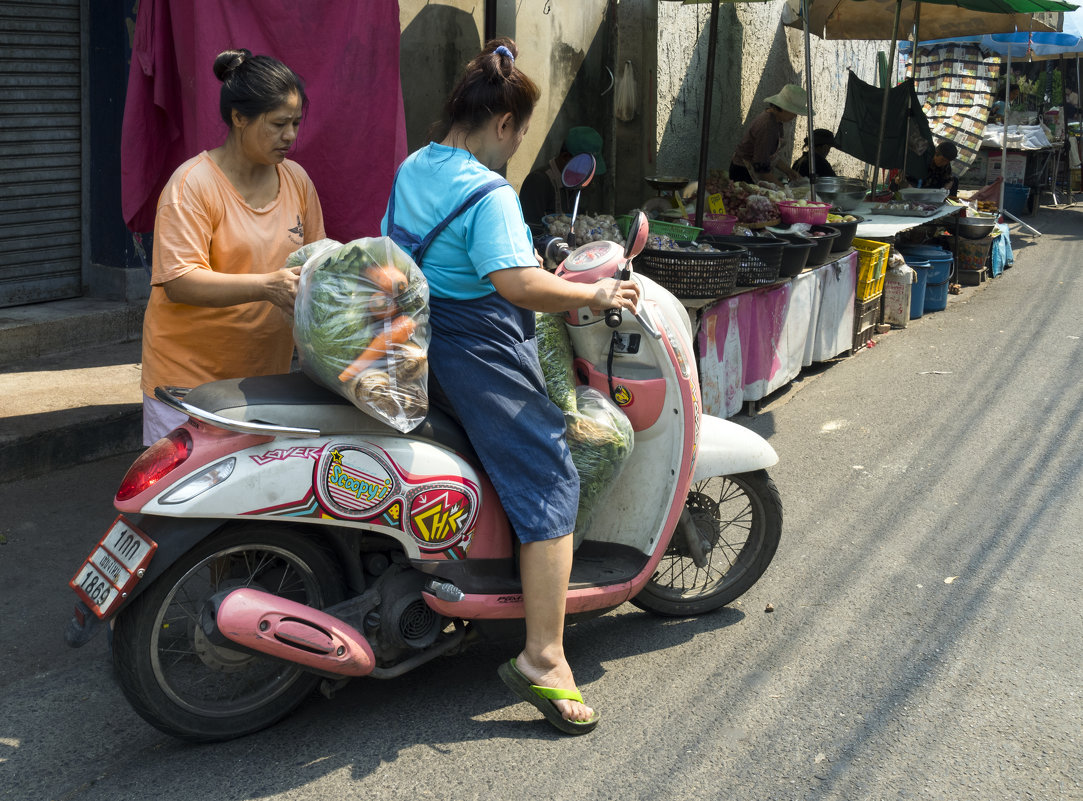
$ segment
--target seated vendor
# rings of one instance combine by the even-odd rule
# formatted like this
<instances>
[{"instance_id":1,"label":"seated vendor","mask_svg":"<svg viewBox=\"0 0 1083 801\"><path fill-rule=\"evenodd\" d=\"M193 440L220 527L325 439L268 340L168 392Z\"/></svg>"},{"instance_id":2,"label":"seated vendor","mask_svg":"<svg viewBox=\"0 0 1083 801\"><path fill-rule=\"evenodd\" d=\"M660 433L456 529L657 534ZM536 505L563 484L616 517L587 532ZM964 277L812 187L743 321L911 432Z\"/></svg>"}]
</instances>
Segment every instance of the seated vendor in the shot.
<instances>
[{"instance_id":1,"label":"seated vendor","mask_svg":"<svg viewBox=\"0 0 1083 801\"><path fill-rule=\"evenodd\" d=\"M834 135L829 129L815 129L813 133L815 159L814 164L817 177L833 177L837 175L828 161L827 157L834 145ZM804 142L804 151L801 157L794 162L793 170L801 176L807 178L809 174L809 141L807 136Z\"/></svg>"},{"instance_id":2,"label":"seated vendor","mask_svg":"<svg viewBox=\"0 0 1083 801\"><path fill-rule=\"evenodd\" d=\"M958 156L958 148L952 141L944 140L937 145L926 176L921 180L908 175L905 181L899 181L897 186L892 182L893 188L904 187L915 187L941 189L948 189L949 196L954 196L958 193L959 179L953 175L951 164Z\"/></svg>"},{"instance_id":3,"label":"seated vendor","mask_svg":"<svg viewBox=\"0 0 1083 801\"><path fill-rule=\"evenodd\" d=\"M807 94L803 88L795 84L786 84L778 94L766 98L767 108L755 117L734 151L729 168L729 175L732 180L752 183L763 181L778 183L776 169L793 181L800 177L787 163L778 161L784 143L782 126L807 112Z\"/></svg>"},{"instance_id":4,"label":"seated vendor","mask_svg":"<svg viewBox=\"0 0 1083 801\"><path fill-rule=\"evenodd\" d=\"M1018 100L1020 91L1018 86L1012 86L1009 91L1009 98L1007 106L1002 98L997 100L994 104L992 110L992 120L1003 123L1006 111L1016 104Z\"/></svg>"},{"instance_id":5,"label":"seated vendor","mask_svg":"<svg viewBox=\"0 0 1083 801\"><path fill-rule=\"evenodd\" d=\"M959 179L953 175L951 163L958 157L958 148L953 142L946 140L937 144L928 174L921 184L922 188L945 188L949 190L949 196L954 196L958 193Z\"/></svg>"}]
</instances>

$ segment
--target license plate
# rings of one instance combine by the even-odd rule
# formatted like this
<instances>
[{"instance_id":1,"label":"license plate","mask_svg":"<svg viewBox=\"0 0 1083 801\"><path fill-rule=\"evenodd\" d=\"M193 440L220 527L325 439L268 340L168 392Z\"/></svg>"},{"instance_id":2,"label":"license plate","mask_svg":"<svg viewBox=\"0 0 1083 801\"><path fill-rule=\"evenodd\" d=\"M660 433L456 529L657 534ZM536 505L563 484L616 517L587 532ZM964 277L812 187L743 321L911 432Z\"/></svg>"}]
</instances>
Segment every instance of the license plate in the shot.
<instances>
[{"instance_id":1,"label":"license plate","mask_svg":"<svg viewBox=\"0 0 1083 801\"><path fill-rule=\"evenodd\" d=\"M158 545L125 520L120 515L68 584L99 618L105 618L126 597L141 578Z\"/></svg>"}]
</instances>

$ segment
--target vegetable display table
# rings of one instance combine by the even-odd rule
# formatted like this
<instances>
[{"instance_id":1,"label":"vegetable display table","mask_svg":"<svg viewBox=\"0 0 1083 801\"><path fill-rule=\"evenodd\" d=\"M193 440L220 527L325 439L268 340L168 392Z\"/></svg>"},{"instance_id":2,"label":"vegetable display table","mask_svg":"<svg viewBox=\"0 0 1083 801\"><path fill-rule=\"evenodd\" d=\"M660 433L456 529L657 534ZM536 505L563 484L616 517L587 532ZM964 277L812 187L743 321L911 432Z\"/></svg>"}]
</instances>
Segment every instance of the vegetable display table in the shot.
<instances>
[{"instance_id":1,"label":"vegetable display table","mask_svg":"<svg viewBox=\"0 0 1083 801\"><path fill-rule=\"evenodd\" d=\"M865 221L858 224L856 237L881 241L890 241L899 234L922 225L934 222L945 225L947 218L960 214L965 207L946 204L927 216L907 216L873 213L875 206L867 202L862 202L857 208L849 213L864 217Z\"/></svg>"},{"instance_id":2,"label":"vegetable display table","mask_svg":"<svg viewBox=\"0 0 1083 801\"><path fill-rule=\"evenodd\" d=\"M719 417L732 417L747 403L754 403L793 380L805 366L830 359L851 349L853 340L853 321L858 253L851 251L838 259L769 287L753 288L714 301L700 311L696 333L700 382L704 412Z\"/></svg>"}]
</instances>

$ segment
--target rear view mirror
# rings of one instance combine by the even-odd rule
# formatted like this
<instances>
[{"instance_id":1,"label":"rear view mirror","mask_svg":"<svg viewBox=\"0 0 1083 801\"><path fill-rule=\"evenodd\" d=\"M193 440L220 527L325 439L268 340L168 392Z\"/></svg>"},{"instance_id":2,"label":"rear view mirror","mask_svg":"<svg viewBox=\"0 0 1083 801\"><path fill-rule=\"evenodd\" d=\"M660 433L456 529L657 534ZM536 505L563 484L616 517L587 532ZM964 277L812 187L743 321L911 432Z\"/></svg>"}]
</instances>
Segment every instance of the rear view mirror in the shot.
<instances>
[{"instance_id":1,"label":"rear view mirror","mask_svg":"<svg viewBox=\"0 0 1083 801\"><path fill-rule=\"evenodd\" d=\"M633 218L629 227L629 231L626 240L624 254L626 259L632 258L640 253L644 248L647 242L649 234L649 220L644 212L638 211Z\"/></svg>"},{"instance_id":2,"label":"rear view mirror","mask_svg":"<svg viewBox=\"0 0 1083 801\"><path fill-rule=\"evenodd\" d=\"M593 179L596 167L596 159L591 153L581 153L571 158L562 171L561 177L563 186L569 189L586 187Z\"/></svg>"}]
</instances>

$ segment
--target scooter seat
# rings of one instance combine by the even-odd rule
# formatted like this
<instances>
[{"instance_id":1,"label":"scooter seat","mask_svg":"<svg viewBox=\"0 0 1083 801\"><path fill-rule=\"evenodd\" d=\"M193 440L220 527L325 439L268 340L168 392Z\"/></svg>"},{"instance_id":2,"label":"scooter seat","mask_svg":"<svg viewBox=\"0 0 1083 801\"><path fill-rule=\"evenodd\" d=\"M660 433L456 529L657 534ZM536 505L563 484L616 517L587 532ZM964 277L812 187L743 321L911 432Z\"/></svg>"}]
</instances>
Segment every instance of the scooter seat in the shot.
<instances>
[{"instance_id":1,"label":"scooter seat","mask_svg":"<svg viewBox=\"0 0 1083 801\"><path fill-rule=\"evenodd\" d=\"M467 436L459 423L439 407L431 404L427 416L418 427L405 434L362 411L345 398L321 386L301 372L215 381L191 389L184 397L184 403L231 420L316 429L323 435L383 435L428 440L451 450L475 464L479 461Z\"/></svg>"}]
</instances>

